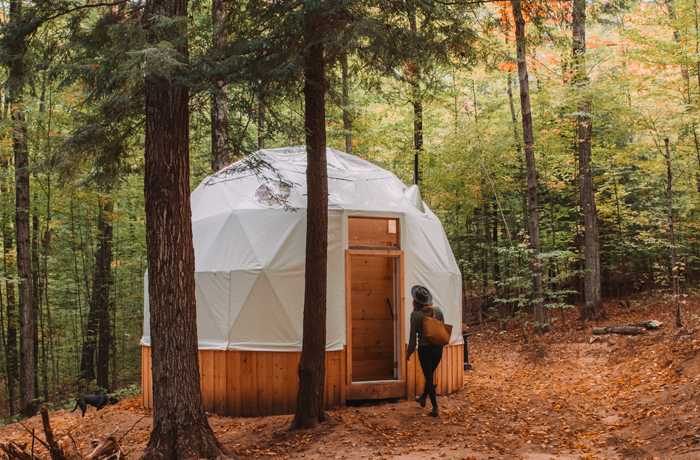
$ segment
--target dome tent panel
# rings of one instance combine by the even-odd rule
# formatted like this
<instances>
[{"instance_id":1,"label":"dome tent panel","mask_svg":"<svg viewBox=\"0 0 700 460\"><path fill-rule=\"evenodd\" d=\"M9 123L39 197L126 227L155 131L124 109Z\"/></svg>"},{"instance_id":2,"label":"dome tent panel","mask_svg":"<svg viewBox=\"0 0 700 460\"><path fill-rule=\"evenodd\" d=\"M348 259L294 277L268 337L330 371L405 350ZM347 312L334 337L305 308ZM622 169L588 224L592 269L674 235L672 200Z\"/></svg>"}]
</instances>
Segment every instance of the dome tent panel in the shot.
<instances>
[{"instance_id":1,"label":"dome tent panel","mask_svg":"<svg viewBox=\"0 0 700 460\"><path fill-rule=\"evenodd\" d=\"M228 214L219 214L193 222L193 239L194 247L197 248L195 255L195 271L228 271L238 269L259 269L263 267L253 246L249 241L237 214L230 213Z\"/></svg>"},{"instance_id":2,"label":"dome tent panel","mask_svg":"<svg viewBox=\"0 0 700 460\"><path fill-rule=\"evenodd\" d=\"M295 270L279 269L267 269L265 272L271 288L280 302L280 306L283 310L284 314L288 320L287 329L296 337L293 343L282 341L271 343L268 346L280 351L300 351L301 347L302 334L297 332L303 330L303 313L304 291L304 284L297 282L304 277L304 267L302 266ZM232 339L235 339L235 335L231 334Z\"/></svg>"},{"instance_id":3,"label":"dome tent panel","mask_svg":"<svg viewBox=\"0 0 700 460\"><path fill-rule=\"evenodd\" d=\"M441 223L431 211L429 216L407 216L407 233L406 238L413 243L406 251L411 254L415 253L415 260L411 261L412 270L423 272L443 272L460 273L448 242L447 242Z\"/></svg>"},{"instance_id":4,"label":"dome tent panel","mask_svg":"<svg viewBox=\"0 0 700 460\"><path fill-rule=\"evenodd\" d=\"M237 317L249 296L252 289L256 282L262 270L235 270L230 272L230 291L228 304L226 305L228 313L228 318L226 323L227 327L227 335L228 339L227 348L231 349L232 338L230 332ZM198 310L199 308L199 300L198 302Z\"/></svg>"},{"instance_id":5,"label":"dome tent panel","mask_svg":"<svg viewBox=\"0 0 700 460\"><path fill-rule=\"evenodd\" d=\"M234 348L264 351L292 351L301 347L301 334L295 334L295 328L287 326L293 323L292 318L287 313L275 291L272 287L266 274L263 270L258 276L253 287L230 328L229 336L236 341L229 345ZM294 317L303 312L303 304L299 310Z\"/></svg>"},{"instance_id":6,"label":"dome tent panel","mask_svg":"<svg viewBox=\"0 0 700 460\"><path fill-rule=\"evenodd\" d=\"M229 312L228 305L230 292L230 272L195 272L196 297L197 301L197 324L199 349L226 350L228 343L228 330Z\"/></svg>"},{"instance_id":7,"label":"dome tent panel","mask_svg":"<svg viewBox=\"0 0 700 460\"><path fill-rule=\"evenodd\" d=\"M245 231L250 234L255 244L256 250L263 255L266 268L301 270L303 272L305 261L306 215L306 209L299 209L294 212L277 209L271 209L266 213L250 211L245 211L245 217L250 219L254 223L246 227Z\"/></svg>"},{"instance_id":8,"label":"dome tent panel","mask_svg":"<svg viewBox=\"0 0 700 460\"><path fill-rule=\"evenodd\" d=\"M263 213L259 210L242 210L235 214L241 222L241 227L246 237L247 242L255 253L260 264L260 268L294 268L305 264L305 256L306 216L306 209L301 209L295 212L278 209L270 209Z\"/></svg>"}]
</instances>

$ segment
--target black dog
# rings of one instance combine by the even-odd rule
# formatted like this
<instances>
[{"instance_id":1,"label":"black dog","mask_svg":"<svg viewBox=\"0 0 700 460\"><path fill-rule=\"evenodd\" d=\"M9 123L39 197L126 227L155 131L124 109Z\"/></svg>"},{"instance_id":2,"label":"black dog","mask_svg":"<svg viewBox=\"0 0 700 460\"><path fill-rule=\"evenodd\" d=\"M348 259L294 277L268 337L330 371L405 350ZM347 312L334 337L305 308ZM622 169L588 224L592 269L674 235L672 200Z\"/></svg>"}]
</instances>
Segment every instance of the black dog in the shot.
<instances>
[{"instance_id":1,"label":"black dog","mask_svg":"<svg viewBox=\"0 0 700 460\"><path fill-rule=\"evenodd\" d=\"M118 399L114 397L102 394L103 395L83 395L79 397L76 403L75 408L70 412L74 412L79 406L82 412L82 417L84 417L88 404L96 407L97 412L109 403L113 405L117 403Z\"/></svg>"}]
</instances>

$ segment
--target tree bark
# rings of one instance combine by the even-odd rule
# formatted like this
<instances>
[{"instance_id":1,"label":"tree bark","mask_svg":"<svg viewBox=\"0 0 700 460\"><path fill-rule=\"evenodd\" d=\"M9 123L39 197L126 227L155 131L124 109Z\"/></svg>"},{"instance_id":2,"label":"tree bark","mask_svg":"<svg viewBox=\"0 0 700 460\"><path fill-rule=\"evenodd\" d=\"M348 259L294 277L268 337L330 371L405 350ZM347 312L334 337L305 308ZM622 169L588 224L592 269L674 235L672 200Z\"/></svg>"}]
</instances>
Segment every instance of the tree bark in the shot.
<instances>
[{"instance_id":1,"label":"tree bark","mask_svg":"<svg viewBox=\"0 0 700 460\"><path fill-rule=\"evenodd\" d=\"M96 303L91 300L89 306L88 319L84 334L83 347L81 357L80 377L81 381L80 386L85 389L89 388L89 382L95 379L95 354L97 346L97 338L99 326L99 316ZM94 300L94 292L93 297Z\"/></svg>"},{"instance_id":2,"label":"tree bark","mask_svg":"<svg viewBox=\"0 0 700 460\"><path fill-rule=\"evenodd\" d=\"M514 105L512 90L513 84L511 74L509 70L507 78L507 91L509 99L509 104L514 132L514 138L516 145L517 152L520 164L519 165L519 184L526 182L522 159L522 146L518 130L516 113ZM523 222L522 227L525 228L525 222L527 222L527 193L522 193L521 190L522 214L521 222ZM506 39L506 44L508 43Z\"/></svg>"},{"instance_id":3,"label":"tree bark","mask_svg":"<svg viewBox=\"0 0 700 460\"><path fill-rule=\"evenodd\" d=\"M305 59L304 68L305 84L304 88L306 145L308 162L307 171L308 202L306 244L305 286L302 353L298 368L299 386L297 397L297 410L290 429L311 428L324 421L325 415L322 408L324 389L325 366L327 275L328 221L328 191L325 120L325 99L326 87L323 44L312 44ZM310 41L323 36L323 24L318 21L310 26L306 40Z\"/></svg>"},{"instance_id":4,"label":"tree bark","mask_svg":"<svg viewBox=\"0 0 700 460\"><path fill-rule=\"evenodd\" d=\"M32 227L31 246L31 262L32 284L32 302L34 309L33 351L35 390L34 398L39 398L39 393L40 381L38 369L39 355L39 324L41 327L43 336L43 320L40 307L39 294L40 278L38 240L39 226L38 211L36 205L38 197L35 190L33 199L34 203L31 218ZM48 392L46 374L45 347L42 347L44 373L43 386L44 392L43 396L45 401L48 400Z\"/></svg>"},{"instance_id":5,"label":"tree bark","mask_svg":"<svg viewBox=\"0 0 700 460\"><path fill-rule=\"evenodd\" d=\"M579 98L577 124L578 138L577 147L579 159L579 190L584 219L585 239L585 264L584 291L585 303L582 314L584 319L598 319L604 314L602 300L599 237L599 233L592 170L591 140L592 136L591 109L591 100L586 96ZM585 41L586 13L586 0L574 0L572 17L573 27L573 63L575 67L574 90L584 87L588 82L585 57L586 48Z\"/></svg>"},{"instance_id":6,"label":"tree bark","mask_svg":"<svg viewBox=\"0 0 700 460\"><path fill-rule=\"evenodd\" d=\"M187 87L179 86L164 78L155 76L146 79L145 170L145 198L146 232L150 310L153 395L153 428L143 459L188 459L215 458L221 454L220 446L203 412L199 369L194 270L194 254L191 219L189 172L189 92ZM155 15L170 17L185 16L187 12L187 0L147 0L144 17L146 23ZM186 35L181 28L169 31L148 29L147 35L152 45ZM187 53L187 42L177 48L185 60Z\"/></svg>"},{"instance_id":7,"label":"tree bark","mask_svg":"<svg viewBox=\"0 0 700 460\"><path fill-rule=\"evenodd\" d=\"M621 325L619 326L597 327L593 329L592 333L595 335L617 334L624 335L640 335L645 332L646 328L632 325Z\"/></svg>"},{"instance_id":8,"label":"tree bark","mask_svg":"<svg viewBox=\"0 0 700 460\"><path fill-rule=\"evenodd\" d=\"M98 228L98 247L95 256L95 271L91 304L94 304L98 320L96 378L99 387L109 390L109 367L110 349L112 342L112 335L109 311L110 311L110 290L112 283L111 269L113 228L111 215L114 209L114 203L108 199L99 205Z\"/></svg>"},{"instance_id":9,"label":"tree bark","mask_svg":"<svg viewBox=\"0 0 700 460\"><path fill-rule=\"evenodd\" d=\"M29 215L30 207L29 166L26 119L23 110L23 89L26 70L23 60L26 52L26 41L24 36L19 32L13 41L11 53L15 58L10 66L8 82L13 134L12 139L15 162L16 213L15 217L18 277L20 337L20 411L27 416L33 415L35 411L33 401L35 393L36 381L34 373L34 310L32 298L31 249L31 232ZM10 17L13 22L25 22L22 16L22 6L20 0L13 0L10 4Z\"/></svg>"},{"instance_id":10,"label":"tree bark","mask_svg":"<svg viewBox=\"0 0 700 460\"><path fill-rule=\"evenodd\" d=\"M526 58L525 37L525 22L521 7L521 0L511 0L511 4L516 26L516 44L518 64L518 75L520 88L521 110L527 174L528 204L530 244L532 251L532 264L533 268L532 291L534 318L537 328L539 331L545 323L542 290L542 265L540 255L540 239L537 188L537 176L534 152L534 142L529 87L529 81Z\"/></svg>"},{"instance_id":11,"label":"tree bark","mask_svg":"<svg viewBox=\"0 0 700 460\"><path fill-rule=\"evenodd\" d=\"M229 139L228 107L227 98L227 85L223 79L217 78L215 82L215 92L212 99L211 117L212 151L211 164L212 172L217 172L226 166L230 163L230 155L228 143ZM224 58L223 53L225 49L227 41L226 14L226 6L227 0L213 0L212 6L213 44L213 49L217 58Z\"/></svg>"},{"instance_id":12,"label":"tree bark","mask_svg":"<svg viewBox=\"0 0 700 460\"><path fill-rule=\"evenodd\" d=\"M265 149L265 105L261 90L258 100L258 149Z\"/></svg>"},{"instance_id":13,"label":"tree bark","mask_svg":"<svg viewBox=\"0 0 700 460\"><path fill-rule=\"evenodd\" d=\"M670 255L671 269L670 273L671 275L675 309L676 313L676 327L682 327L679 298L678 269L676 261L676 252L674 230L672 202L672 182L671 161L669 145L669 138L664 139L665 144L667 173L667 183L666 196L668 216Z\"/></svg>"},{"instance_id":14,"label":"tree bark","mask_svg":"<svg viewBox=\"0 0 700 460\"><path fill-rule=\"evenodd\" d=\"M414 163L414 184L419 184L421 179L420 173L419 162L420 154L423 153L423 113L422 100L419 100L412 103L414 111L414 148L415 152ZM421 88L418 86L414 92L417 96Z\"/></svg>"},{"instance_id":15,"label":"tree bark","mask_svg":"<svg viewBox=\"0 0 700 460\"><path fill-rule=\"evenodd\" d=\"M113 203L107 200L98 202L97 243L94 268L92 278L92 290L89 302L89 311L81 361L81 375L85 388L89 388L89 381L96 379L98 386L109 390L109 349L110 345L109 300L111 282L111 262L112 232L111 217L106 215L113 213Z\"/></svg>"},{"instance_id":16,"label":"tree bark","mask_svg":"<svg viewBox=\"0 0 700 460\"><path fill-rule=\"evenodd\" d=\"M15 283L11 274L14 261L13 255L14 237L12 229L8 227L12 215L3 206L3 222L2 226L3 232L3 270L7 279L6 284L6 296L7 334L6 362L8 379L7 383L8 389L8 400L10 415L15 416L15 389L19 379L17 336L18 319L16 312ZM9 182L3 185L3 193L10 194L11 186ZM4 165L5 169L9 167L8 161Z\"/></svg>"},{"instance_id":17,"label":"tree bark","mask_svg":"<svg viewBox=\"0 0 700 460\"><path fill-rule=\"evenodd\" d=\"M412 93L411 95L412 99L411 104L413 105L414 143L414 184L418 185L421 179L419 159L420 155L423 151L424 140L423 135L423 100L420 87L420 70L416 64L412 62L411 67L411 74L409 78ZM409 13L409 26L411 31L415 34L418 28L416 19L413 13Z\"/></svg>"},{"instance_id":18,"label":"tree bark","mask_svg":"<svg viewBox=\"0 0 700 460\"><path fill-rule=\"evenodd\" d=\"M345 134L345 149L347 153L352 154L352 123L350 111L349 86L347 53L343 52L341 55L342 90L342 101L343 123Z\"/></svg>"}]
</instances>

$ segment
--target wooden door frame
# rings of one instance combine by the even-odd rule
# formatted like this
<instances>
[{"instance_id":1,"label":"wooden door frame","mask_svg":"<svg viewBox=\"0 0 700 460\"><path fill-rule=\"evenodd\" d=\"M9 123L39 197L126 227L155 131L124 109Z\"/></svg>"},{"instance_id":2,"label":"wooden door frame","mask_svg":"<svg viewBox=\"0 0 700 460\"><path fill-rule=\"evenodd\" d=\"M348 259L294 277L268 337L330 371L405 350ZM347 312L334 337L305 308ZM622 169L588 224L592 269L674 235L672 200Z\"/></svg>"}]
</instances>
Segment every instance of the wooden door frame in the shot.
<instances>
[{"instance_id":1,"label":"wooden door frame","mask_svg":"<svg viewBox=\"0 0 700 460\"><path fill-rule=\"evenodd\" d=\"M396 265L398 272L398 291L394 300L398 305L396 309L399 323L399 335L395 337L394 350L398 350L398 358L399 378L392 382L363 383L359 384L367 389L368 394L383 394L378 388L385 386L393 388L401 386L400 382L405 388L406 373L405 350L405 308L404 265L404 252L400 250L345 249L345 268L346 316L346 383L348 387L358 384L352 382L352 318L351 287L351 256L390 257L396 259Z\"/></svg>"}]
</instances>

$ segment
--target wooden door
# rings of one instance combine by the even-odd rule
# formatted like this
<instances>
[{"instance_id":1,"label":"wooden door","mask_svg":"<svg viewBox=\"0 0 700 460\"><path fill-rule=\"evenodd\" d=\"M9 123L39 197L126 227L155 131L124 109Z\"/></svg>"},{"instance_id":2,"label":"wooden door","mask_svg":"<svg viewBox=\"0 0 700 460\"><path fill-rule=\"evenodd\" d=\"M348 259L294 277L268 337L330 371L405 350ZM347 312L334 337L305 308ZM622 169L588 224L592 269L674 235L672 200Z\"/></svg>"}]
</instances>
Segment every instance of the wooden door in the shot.
<instances>
[{"instance_id":1,"label":"wooden door","mask_svg":"<svg viewBox=\"0 0 700 460\"><path fill-rule=\"evenodd\" d=\"M396 305L397 283L396 285L397 258L392 256L364 255L350 255L350 276L351 342L352 382L361 382L391 380L398 379L398 368L396 346L397 316L399 312Z\"/></svg>"}]
</instances>

